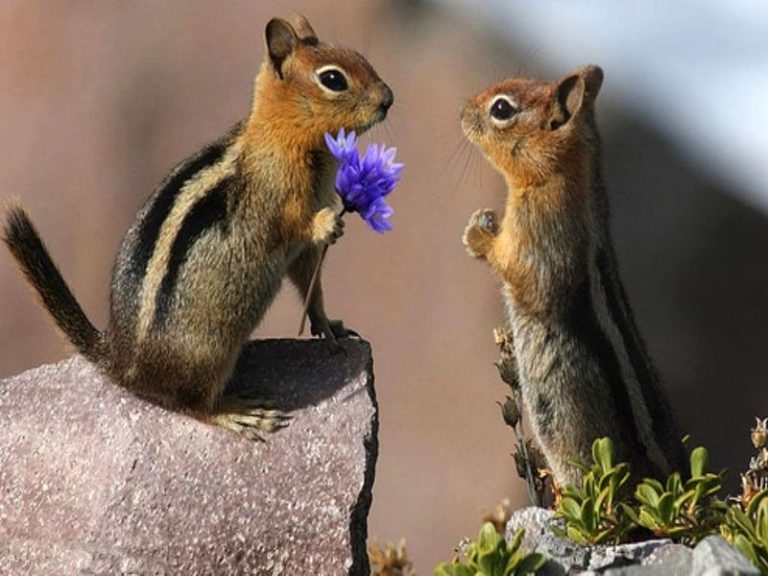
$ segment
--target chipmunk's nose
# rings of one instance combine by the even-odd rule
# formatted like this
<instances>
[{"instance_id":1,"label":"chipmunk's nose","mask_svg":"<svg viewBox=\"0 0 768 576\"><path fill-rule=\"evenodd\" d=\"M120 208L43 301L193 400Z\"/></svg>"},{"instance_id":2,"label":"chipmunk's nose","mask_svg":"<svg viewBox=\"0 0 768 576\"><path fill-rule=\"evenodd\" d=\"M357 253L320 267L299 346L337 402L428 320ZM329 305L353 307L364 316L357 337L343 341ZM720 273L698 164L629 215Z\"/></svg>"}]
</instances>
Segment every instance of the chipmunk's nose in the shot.
<instances>
[{"instance_id":1,"label":"chipmunk's nose","mask_svg":"<svg viewBox=\"0 0 768 576\"><path fill-rule=\"evenodd\" d=\"M380 106L384 113L388 111L392 105L394 101L394 96L392 90L384 83L383 88L382 100Z\"/></svg>"}]
</instances>

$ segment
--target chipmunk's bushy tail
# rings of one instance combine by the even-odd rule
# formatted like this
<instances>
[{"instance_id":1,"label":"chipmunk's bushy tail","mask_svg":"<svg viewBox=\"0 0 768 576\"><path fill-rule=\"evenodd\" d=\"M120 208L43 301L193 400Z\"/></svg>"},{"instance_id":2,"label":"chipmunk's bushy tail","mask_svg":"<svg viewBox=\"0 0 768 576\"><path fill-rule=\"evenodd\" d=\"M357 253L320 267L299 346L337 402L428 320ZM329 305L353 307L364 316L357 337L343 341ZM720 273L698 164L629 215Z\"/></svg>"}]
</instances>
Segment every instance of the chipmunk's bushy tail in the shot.
<instances>
[{"instance_id":1,"label":"chipmunk's bushy tail","mask_svg":"<svg viewBox=\"0 0 768 576\"><path fill-rule=\"evenodd\" d=\"M19 206L9 209L2 235L3 240L16 260L22 272L39 295L45 307L69 339L83 355L95 362L101 358L101 334L88 319L58 270L27 213Z\"/></svg>"}]
</instances>

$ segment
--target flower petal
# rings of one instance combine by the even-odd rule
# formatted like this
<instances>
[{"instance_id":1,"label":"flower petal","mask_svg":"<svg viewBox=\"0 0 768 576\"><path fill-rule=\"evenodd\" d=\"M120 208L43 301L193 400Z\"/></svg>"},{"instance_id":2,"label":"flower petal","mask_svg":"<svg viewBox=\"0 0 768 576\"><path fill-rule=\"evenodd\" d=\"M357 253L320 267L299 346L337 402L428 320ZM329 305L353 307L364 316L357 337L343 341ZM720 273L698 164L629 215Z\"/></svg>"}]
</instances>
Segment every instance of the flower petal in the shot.
<instances>
[{"instance_id":1,"label":"flower petal","mask_svg":"<svg viewBox=\"0 0 768 576\"><path fill-rule=\"evenodd\" d=\"M362 157L357 149L357 137L354 131L347 133L343 127L335 138L327 132L324 136L326 146L339 163L335 181L336 190L341 197L346 210L358 212L370 227L380 234L393 229L389 219L393 213L392 208L383 199L394 190L405 164L394 162L397 149L394 147L388 148L383 144L370 143Z\"/></svg>"}]
</instances>

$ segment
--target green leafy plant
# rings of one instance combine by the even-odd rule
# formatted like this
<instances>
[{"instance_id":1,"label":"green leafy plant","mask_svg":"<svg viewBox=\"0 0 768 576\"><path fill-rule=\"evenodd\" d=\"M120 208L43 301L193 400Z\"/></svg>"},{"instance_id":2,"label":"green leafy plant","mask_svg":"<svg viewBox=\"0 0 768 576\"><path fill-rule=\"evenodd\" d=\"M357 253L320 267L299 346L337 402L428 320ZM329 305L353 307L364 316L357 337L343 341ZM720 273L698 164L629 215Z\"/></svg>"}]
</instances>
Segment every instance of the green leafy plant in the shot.
<instances>
[{"instance_id":1,"label":"green leafy plant","mask_svg":"<svg viewBox=\"0 0 768 576\"><path fill-rule=\"evenodd\" d=\"M765 574L768 574L768 490L762 490L751 498L744 508L737 504L730 506L727 513L724 524L720 528L721 534L736 548Z\"/></svg>"},{"instance_id":2,"label":"green leafy plant","mask_svg":"<svg viewBox=\"0 0 768 576\"><path fill-rule=\"evenodd\" d=\"M515 576L529 574L534 574L542 567L546 560L540 553L526 553L520 546L525 531L520 530L508 545L505 540L496 530L491 522L486 522L482 527L476 540L468 544L466 550L466 562L461 562L458 558L450 563L442 563L436 566L433 576Z\"/></svg>"},{"instance_id":3,"label":"green leafy plant","mask_svg":"<svg viewBox=\"0 0 768 576\"><path fill-rule=\"evenodd\" d=\"M575 464L584 472L580 486L566 485L556 506L556 516L564 520L565 529L552 527L558 535L568 537L580 544L620 543L636 529L645 528L658 537L666 537L691 547L707 536L719 532L764 573L768 576L768 419L759 419L751 434L751 440L758 453L750 461L749 469L742 476L743 493L728 504L719 498L724 472L717 474L705 471L708 461L708 451L702 447L695 448L690 455L690 477L684 481L679 472L673 472L664 483L646 478L635 488L634 497L636 504L634 508L626 500L622 488L629 479L629 467L626 463L613 464L613 444L607 437L596 440L592 447L593 465Z\"/></svg>"},{"instance_id":4,"label":"green leafy plant","mask_svg":"<svg viewBox=\"0 0 768 576\"><path fill-rule=\"evenodd\" d=\"M595 441L592 446L593 465L589 466L583 463L573 463L583 471L581 486L568 485L563 488L559 503L556 508L556 516L565 520L565 530L553 528L559 536L566 536L580 544L593 544L618 543L632 526L631 520L626 513L627 506L619 501L622 487L626 484L630 476L628 463L613 464L614 450L613 442L608 438L602 438Z\"/></svg>"},{"instance_id":5,"label":"green leafy plant","mask_svg":"<svg viewBox=\"0 0 768 576\"><path fill-rule=\"evenodd\" d=\"M654 479L645 478L636 488L635 498L640 504L638 512L628 509L627 513L634 522L650 530L656 537L669 538L684 544L693 546L706 536L716 533L725 518L726 504L716 497L722 488L722 473L716 474L704 471L708 461L708 451L702 447L697 447L690 453L690 477L683 481L679 472L672 473L664 484Z\"/></svg>"}]
</instances>

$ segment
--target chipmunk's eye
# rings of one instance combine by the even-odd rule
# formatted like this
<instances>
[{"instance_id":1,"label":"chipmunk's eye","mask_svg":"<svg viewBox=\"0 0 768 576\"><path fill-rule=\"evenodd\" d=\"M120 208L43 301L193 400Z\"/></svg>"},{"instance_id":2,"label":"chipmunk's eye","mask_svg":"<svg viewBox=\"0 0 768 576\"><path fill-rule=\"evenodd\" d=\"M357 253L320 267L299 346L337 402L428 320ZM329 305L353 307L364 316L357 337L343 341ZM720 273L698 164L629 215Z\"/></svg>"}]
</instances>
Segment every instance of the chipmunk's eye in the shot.
<instances>
[{"instance_id":1,"label":"chipmunk's eye","mask_svg":"<svg viewBox=\"0 0 768 576\"><path fill-rule=\"evenodd\" d=\"M327 66L317 70L316 74L319 81L322 86L327 89L334 92L342 92L348 90L349 86L346 76L342 70L334 66Z\"/></svg>"},{"instance_id":2,"label":"chipmunk's eye","mask_svg":"<svg viewBox=\"0 0 768 576\"><path fill-rule=\"evenodd\" d=\"M507 96L498 96L492 103L490 107L490 114L492 118L500 122L504 122L512 118L517 112L517 108Z\"/></svg>"}]
</instances>

